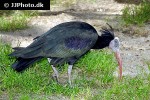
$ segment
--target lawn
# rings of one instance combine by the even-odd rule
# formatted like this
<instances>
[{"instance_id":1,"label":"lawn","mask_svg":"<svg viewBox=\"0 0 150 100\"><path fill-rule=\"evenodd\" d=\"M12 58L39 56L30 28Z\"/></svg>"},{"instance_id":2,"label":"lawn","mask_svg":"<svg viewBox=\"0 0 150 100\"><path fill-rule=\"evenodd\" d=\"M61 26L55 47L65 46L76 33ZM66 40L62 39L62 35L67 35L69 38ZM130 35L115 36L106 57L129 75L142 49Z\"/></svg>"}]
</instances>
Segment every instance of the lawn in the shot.
<instances>
[{"instance_id":1,"label":"lawn","mask_svg":"<svg viewBox=\"0 0 150 100\"><path fill-rule=\"evenodd\" d=\"M70 87L67 82L67 64L59 68L60 76L60 84L58 84L53 80L51 76L53 72L47 60L45 59L35 64L28 69L21 73L16 73L11 67L11 65L16 59L8 56L12 52L12 48L7 44L0 42L0 100L15 100L13 99L22 100L62 100L64 97L64 100L68 99L71 100L150 100L150 75L144 74L144 72L137 76L136 77L124 76L122 81L119 81L113 74L117 67L117 63L113 55L113 53L106 49L102 50L92 50L75 64L73 68L72 75L73 80L72 82L74 86ZM5 31L13 31L23 29L29 26L27 24L33 14L30 12L22 12L18 11L15 13L13 12L12 14L8 12L10 15L5 16L0 16L0 20L1 24L0 26L0 30ZM135 23L140 22L139 24L144 24L148 17L139 17L142 19L137 18L133 18L133 16L130 12L128 8L123 9L123 17L127 24L131 22ZM138 9L135 11L140 11L139 15L150 15L147 13L140 13L144 11ZM145 10L150 11L146 5ZM150 70L150 63L149 66ZM54 1L56 0L51 0Z\"/></svg>"},{"instance_id":2,"label":"lawn","mask_svg":"<svg viewBox=\"0 0 150 100\"><path fill-rule=\"evenodd\" d=\"M132 6L134 5L130 6L132 5L129 6L129 5L122 10L123 14L122 15L122 19L127 25L130 24L136 24L142 26L140 25L144 25L144 24L149 22L150 20L150 11L149 6L150 8L150 2L148 1L146 1L142 0L144 1L137 6Z\"/></svg>"},{"instance_id":3,"label":"lawn","mask_svg":"<svg viewBox=\"0 0 150 100\"><path fill-rule=\"evenodd\" d=\"M11 47L7 44L0 43L0 79L0 99L8 99L12 100L16 99L21 100L44 100L53 99L57 100L59 98L67 98L73 100L111 100L149 100L150 98L150 75L140 76L140 75L133 78L125 76L122 81L119 81L118 78L117 78L113 76L113 72L115 71L117 64L114 57L112 53L110 53L107 49L103 50L95 50L97 51L92 50L86 55L77 62L74 67L72 73L73 81L73 85L71 88L67 83L67 76L66 78L67 70L67 64L60 68L60 80L60 84L58 84L51 78L52 72L52 70L46 59L44 59L41 61L35 64L31 67L22 73L18 73L11 69L11 65L15 60L15 58L12 58L7 55L12 51ZM61 80L65 80L64 82L62 81Z\"/></svg>"},{"instance_id":4,"label":"lawn","mask_svg":"<svg viewBox=\"0 0 150 100\"><path fill-rule=\"evenodd\" d=\"M12 31L24 29L28 27L28 23L32 17L38 15L37 11L31 11L21 10L23 11L17 10L15 11L11 10L7 10L3 11L5 10L0 10L0 24L1 22L0 27L0 31Z\"/></svg>"}]
</instances>

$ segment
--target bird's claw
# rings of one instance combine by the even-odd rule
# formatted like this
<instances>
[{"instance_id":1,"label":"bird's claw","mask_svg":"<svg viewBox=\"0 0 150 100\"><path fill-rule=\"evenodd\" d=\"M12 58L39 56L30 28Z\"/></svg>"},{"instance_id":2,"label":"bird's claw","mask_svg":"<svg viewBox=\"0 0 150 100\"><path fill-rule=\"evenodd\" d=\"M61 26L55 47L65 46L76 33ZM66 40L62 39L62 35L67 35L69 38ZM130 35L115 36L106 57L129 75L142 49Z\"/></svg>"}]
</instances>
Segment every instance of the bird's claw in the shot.
<instances>
[{"instance_id":1,"label":"bird's claw","mask_svg":"<svg viewBox=\"0 0 150 100\"><path fill-rule=\"evenodd\" d=\"M68 81L68 83L71 87L72 85L71 81Z\"/></svg>"},{"instance_id":2,"label":"bird's claw","mask_svg":"<svg viewBox=\"0 0 150 100\"><path fill-rule=\"evenodd\" d=\"M72 83L70 82L72 81L68 81L68 85L71 89L72 88L74 87Z\"/></svg>"},{"instance_id":3,"label":"bird's claw","mask_svg":"<svg viewBox=\"0 0 150 100\"><path fill-rule=\"evenodd\" d=\"M58 78L58 76L54 75L52 75L53 80L57 82L58 83L59 83Z\"/></svg>"}]
</instances>

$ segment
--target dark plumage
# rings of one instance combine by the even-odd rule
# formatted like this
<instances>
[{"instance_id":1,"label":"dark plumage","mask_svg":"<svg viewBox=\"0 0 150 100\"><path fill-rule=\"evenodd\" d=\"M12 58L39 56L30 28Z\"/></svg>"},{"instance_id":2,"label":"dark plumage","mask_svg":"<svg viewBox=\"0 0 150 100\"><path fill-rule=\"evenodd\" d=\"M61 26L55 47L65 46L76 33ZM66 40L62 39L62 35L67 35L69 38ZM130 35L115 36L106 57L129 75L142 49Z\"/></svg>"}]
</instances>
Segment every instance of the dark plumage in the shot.
<instances>
[{"instance_id":1,"label":"dark plumage","mask_svg":"<svg viewBox=\"0 0 150 100\"><path fill-rule=\"evenodd\" d=\"M76 61L75 60L79 59L80 56L84 54L92 48L93 49L101 49L109 45L110 41L114 39L114 37L113 33L107 30L102 30L102 35L100 36L98 36L97 32L94 27L84 22L66 22L68 23L63 23L56 26L51 29L47 32L36 39L35 41L25 48L23 48L20 50L16 50L12 53L9 55L12 56L19 58L18 61L23 63L23 61L29 59L29 61L35 59L33 58L37 59L38 57L43 58L41 57L54 58L52 61L57 63L53 63L56 64L63 60L75 59L71 61L66 61L72 64ZM18 71L22 71L17 69L20 65L20 68L22 64L18 63L16 64L14 64L13 63L13 68ZM59 59L61 61L56 61ZM18 66L16 67L14 67L14 66Z\"/></svg>"},{"instance_id":2,"label":"dark plumage","mask_svg":"<svg viewBox=\"0 0 150 100\"><path fill-rule=\"evenodd\" d=\"M10 54L10 56L17 57L17 61L12 65L13 69L19 72L25 69L36 61L37 61L45 57L47 58L51 58L51 62L50 63L55 66L60 64L61 66L65 62L69 63L69 65L73 65L77 60L91 49L101 49L105 47L109 46L110 40L111 42L114 38L114 36L113 32L105 29L101 30L102 35L100 37L94 27L87 23L83 22L73 21L75 22L68 22L60 24L52 28L48 31L42 35L34 39L34 40L35 41L25 48L15 48L15 51Z\"/></svg>"}]
</instances>

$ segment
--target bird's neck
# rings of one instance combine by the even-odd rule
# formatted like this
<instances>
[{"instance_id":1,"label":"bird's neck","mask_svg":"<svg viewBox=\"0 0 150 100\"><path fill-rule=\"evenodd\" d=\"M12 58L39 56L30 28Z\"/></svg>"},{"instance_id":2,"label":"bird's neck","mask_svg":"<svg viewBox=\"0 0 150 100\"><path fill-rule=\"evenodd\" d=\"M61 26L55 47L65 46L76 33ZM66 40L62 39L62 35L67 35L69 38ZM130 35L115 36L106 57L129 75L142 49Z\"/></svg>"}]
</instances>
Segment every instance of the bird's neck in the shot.
<instances>
[{"instance_id":1,"label":"bird's neck","mask_svg":"<svg viewBox=\"0 0 150 100\"><path fill-rule=\"evenodd\" d=\"M95 44L92 48L93 49L102 49L106 47L107 45L105 43L106 40L100 36L98 36L98 38Z\"/></svg>"}]
</instances>

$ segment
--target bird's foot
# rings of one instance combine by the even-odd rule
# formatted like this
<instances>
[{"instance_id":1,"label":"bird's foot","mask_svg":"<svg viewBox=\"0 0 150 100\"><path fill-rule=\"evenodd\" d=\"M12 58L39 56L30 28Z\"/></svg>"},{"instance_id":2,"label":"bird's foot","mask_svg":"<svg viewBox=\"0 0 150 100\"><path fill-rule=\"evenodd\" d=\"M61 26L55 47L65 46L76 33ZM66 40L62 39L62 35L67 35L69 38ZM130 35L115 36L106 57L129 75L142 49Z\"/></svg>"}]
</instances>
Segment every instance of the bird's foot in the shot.
<instances>
[{"instance_id":1,"label":"bird's foot","mask_svg":"<svg viewBox=\"0 0 150 100\"><path fill-rule=\"evenodd\" d=\"M58 83L59 83L58 78L58 76L54 74L52 76L53 80L57 82Z\"/></svg>"},{"instance_id":2,"label":"bird's foot","mask_svg":"<svg viewBox=\"0 0 150 100\"><path fill-rule=\"evenodd\" d=\"M72 85L72 84L71 80L68 80L68 83L71 87Z\"/></svg>"},{"instance_id":3,"label":"bird's foot","mask_svg":"<svg viewBox=\"0 0 150 100\"><path fill-rule=\"evenodd\" d=\"M68 80L66 86L70 88L73 88L72 82L71 84Z\"/></svg>"}]
</instances>

